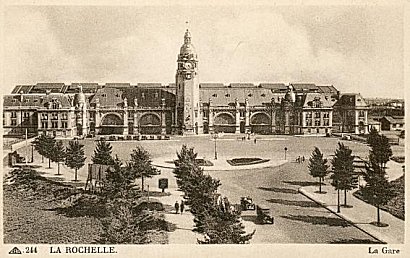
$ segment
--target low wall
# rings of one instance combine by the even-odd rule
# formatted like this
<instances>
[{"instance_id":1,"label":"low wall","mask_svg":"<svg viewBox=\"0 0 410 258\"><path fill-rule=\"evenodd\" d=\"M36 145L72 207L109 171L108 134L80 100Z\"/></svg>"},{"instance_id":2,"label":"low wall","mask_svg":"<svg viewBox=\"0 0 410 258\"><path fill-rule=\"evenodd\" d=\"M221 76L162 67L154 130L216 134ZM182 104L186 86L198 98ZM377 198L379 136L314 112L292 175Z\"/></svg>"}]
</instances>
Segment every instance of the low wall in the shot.
<instances>
[{"instance_id":1,"label":"low wall","mask_svg":"<svg viewBox=\"0 0 410 258\"><path fill-rule=\"evenodd\" d=\"M11 152L12 152L26 146L26 140L23 140L23 141L16 143L12 145L11 146ZM28 139L27 140L27 146L31 146L30 145L35 139L35 137L32 138Z\"/></svg>"}]
</instances>

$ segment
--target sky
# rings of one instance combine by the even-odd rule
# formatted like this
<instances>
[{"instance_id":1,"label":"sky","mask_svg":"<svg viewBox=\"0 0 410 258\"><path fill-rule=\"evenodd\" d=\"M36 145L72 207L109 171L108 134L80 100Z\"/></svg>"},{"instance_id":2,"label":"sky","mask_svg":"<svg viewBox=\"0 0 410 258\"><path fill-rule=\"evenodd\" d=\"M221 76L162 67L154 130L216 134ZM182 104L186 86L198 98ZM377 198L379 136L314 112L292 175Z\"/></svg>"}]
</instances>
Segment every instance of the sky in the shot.
<instances>
[{"instance_id":1,"label":"sky","mask_svg":"<svg viewBox=\"0 0 410 258\"><path fill-rule=\"evenodd\" d=\"M403 65L403 13L400 6L197 6L177 5L172 6L9 6L4 9L4 83L0 93L8 94L16 84L35 84L39 82L97 82L101 84L111 82L159 82L165 84L175 82L176 63L177 55L182 44L185 29L189 27L199 60L199 82L221 82L227 84L233 82L310 82L318 84L332 84L342 92L360 93L365 97L385 97L404 98Z\"/></svg>"}]
</instances>

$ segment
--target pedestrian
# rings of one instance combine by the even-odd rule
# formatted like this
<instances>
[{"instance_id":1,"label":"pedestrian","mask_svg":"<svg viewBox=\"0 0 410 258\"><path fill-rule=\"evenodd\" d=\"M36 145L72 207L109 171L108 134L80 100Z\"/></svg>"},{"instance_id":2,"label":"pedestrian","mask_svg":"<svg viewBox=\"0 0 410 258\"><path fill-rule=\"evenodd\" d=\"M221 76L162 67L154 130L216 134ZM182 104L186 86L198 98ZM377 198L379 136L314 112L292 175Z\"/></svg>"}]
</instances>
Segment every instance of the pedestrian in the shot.
<instances>
[{"instance_id":1,"label":"pedestrian","mask_svg":"<svg viewBox=\"0 0 410 258\"><path fill-rule=\"evenodd\" d=\"M257 139L255 137L254 139L254 143L256 144L257 143Z\"/></svg>"},{"instance_id":2,"label":"pedestrian","mask_svg":"<svg viewBox=\"0 0 410 258\"><path fill-rule=\"evenodd\" d=\"M305 161L305 157L303 155L302 157L302 163L306 162Z\"/></svg>"},{"instance_id":3,"label":"pedestrian","mask_svg":"<svg viewBox=\"0 0 410 258\"><path fill-rule=\"evenodd\" d=\"M176 201L174 206L176 211L176 215L177 214L179 213L179 209L180 205L179 205L178 201Z\"/></svg>"},{"instance_id":4,"label":"pedestrian","mask_svg":"<svg viewBox=\"0 0 410 258\"><path fill-rule=\"evenodd\" d=\"M184 209L184 201L181 201L180 207L181 215L183 213Z\"/></svg>"}]
</instances>

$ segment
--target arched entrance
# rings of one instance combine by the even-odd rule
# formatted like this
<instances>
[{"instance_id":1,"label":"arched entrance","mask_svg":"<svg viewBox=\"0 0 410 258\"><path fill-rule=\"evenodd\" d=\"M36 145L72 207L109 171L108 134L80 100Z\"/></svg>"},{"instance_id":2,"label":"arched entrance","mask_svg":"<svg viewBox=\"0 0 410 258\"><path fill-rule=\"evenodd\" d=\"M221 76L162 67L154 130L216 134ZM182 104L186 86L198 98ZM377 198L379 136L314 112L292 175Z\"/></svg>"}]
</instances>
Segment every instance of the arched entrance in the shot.
<instances>
[{"instance_id":1,"label":"arched entrance","mask_svg":"<svg viewBox=\"0 0 410 258\"><path fill-rule=\"evenodd\" d=\"M204 134L208 134L209 132L209 126L208 122L204 122L203 125L203 132Z\"/></svg>"},{"instance_id":2,"label":"arched entrance","mask_svg":"<svg viewBox=\"0 0 410 258\"><path fill-rule=\"evenodd\" d=\"M240 133L245 133L245 121L241 121L240 124Z\"/></svg>"},{"instance_id":3,"label":"arched entrance","mask_svg":"<svg viewBox=\"0 0 410 258\"><path fill-rule=\"evenodd\" d=\"M233 115L228 113L220 113L222 114L218 114L214 119L214 131L217 132L231 133L235 133L235 119Z\"/></svg>"},{"instance_id":4,"label":"arched entrance","mask_svg":"<svg viewBox=\"0 0 410 258\"><path fill-rule=\"evenodd\" d=\"M123 134L123 130L124 126L123 125L123 121L119 114L117 114L112 113L104 116L102 119L100 127L101 129L100 134L104 135L117 134Z\"/></svg>"},{"instance_id":5,"label":"arched entrance","mask_svg":"<svg viewBox=\"0 0 410 258\"><path fill-rule=\"evenodd\" d=\"M139 122L140 132L142 134L161 134L161 121L158 115L154 114L146 114L141 117Z\"/></svg>"},{"instance_id":6,"label":"arched entrance","mask_svg":"<svg viewBox=\"0 0 410 258\"><path fill-rule=\"evenodd\" d=\"M253 115L250 120L251 127L251 131L254 133L263 134L269 134L271 131L271 120L269 116L265 113L257 113Z\"/></svg>"}]
</instances>

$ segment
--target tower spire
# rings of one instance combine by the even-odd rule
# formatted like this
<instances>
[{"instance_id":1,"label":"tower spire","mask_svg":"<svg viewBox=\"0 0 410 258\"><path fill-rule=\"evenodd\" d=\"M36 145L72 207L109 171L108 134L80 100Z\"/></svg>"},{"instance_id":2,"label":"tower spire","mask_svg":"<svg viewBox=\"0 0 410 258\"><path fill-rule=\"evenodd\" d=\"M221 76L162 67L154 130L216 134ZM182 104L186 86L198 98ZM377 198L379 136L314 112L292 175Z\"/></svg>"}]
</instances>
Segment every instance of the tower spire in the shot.
<instances>
[{"instance_id":1,"label":"tower spire","mask_svg":"<svg viewBox=\"0 0 410 258\"><path fill-rule=\"evenodd\" d=\"M191 44L191 34L189 30L189 21L184 22L186 23L186 31L184 37L184 43L187 44Z\"/></svg>"}]
</instances>

